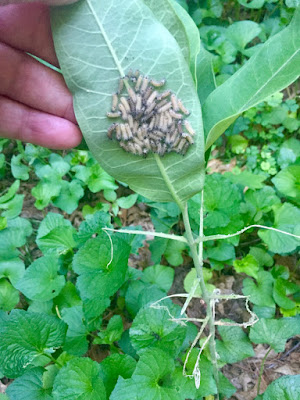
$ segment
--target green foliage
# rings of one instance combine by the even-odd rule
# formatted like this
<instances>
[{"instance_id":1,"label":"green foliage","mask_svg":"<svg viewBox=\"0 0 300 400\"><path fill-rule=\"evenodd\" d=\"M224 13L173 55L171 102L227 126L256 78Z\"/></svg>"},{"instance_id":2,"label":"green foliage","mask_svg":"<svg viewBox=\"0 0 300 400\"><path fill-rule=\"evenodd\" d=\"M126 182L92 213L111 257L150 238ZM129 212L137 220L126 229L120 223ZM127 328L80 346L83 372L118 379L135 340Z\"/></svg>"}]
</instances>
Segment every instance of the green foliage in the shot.
<instances>
[{"instance_id":1,"label":"green foliage","mask_svg":"<svg viewBox=\"0 0 300 400\"><path fill-rule=\"evenodd\" d=\"M121 212L136 204L148 214L156 232L185 236L181 214L186 199L194 238L199 234L201 194L204 172L204 149L199 98L203 108L208 148L224 130L226 134L213 145L211 156L228 165L225 173L212 173L215 169L209 164L204 193L204 235L232 234L248 225L259 224L299 235L299 173L300 141L294 137L300 127L297 100L293 99L294 85L283 93L276 92L295 79L298 72L299 12L295 10L296 2L275 3L258 0L236 2L234 14L228 2L130 0L126 3L88 0L51 11L57 51L67 83L75 96L76 116L96 159L88 151L78 150L55 152L33 145L11 144L6 138L0 142L0 376L15 379L0 398L40 400L87 399L126 399L197 400L217 394L230 398L236 390L220 372L218 389L208 347L204 349L199 361L201 380L198 390L193 380L182 375L182 365L199 329L193 323L180 324L174 319L186 317L170 299L159 302L161 309L152 304L178 289L178 279L184 276L184 289L188 294L198 281L196 269L191 267L189 246L182 242L159 237L149 240L152 265L139 249L144 246L145 236L107 231L103 228L120 228L124 220L131 224L130 212ZM298 238L267 230L253 228L240 236L219 240L212 238L204 243L204 280L208 291L214 291L225 275L225 287L232 277L237 287L240 273L248 275L243 281L243 294L248 296L260 320L248 332L237 326L219 326L216 345L221 364L237 362L254 355L252 343L267 344L277 352L283 351L287 340L300 332L299 315L299 288L296 284L294 259L300 243ZM189 118L196 131L196 143L185 157L173 154L161 159L150 156L144 159L126 154L106 137L107 119L103 117L110 106L111 94L117 90L117 80L132 67L158 79L167 78L166 87L176 92L192 112ZM260 399L298 399L298 377L284 377L272 383ZM191 351L186 367L186 373L193 376L203 336ZM38 210L44 210L44 214L21 212L30 202L29 185ZM131 230L145 230L149 221L144 224L126 227ZM100 362L91 361L95 353L108 356ZM198 286L194 296L204 297ZM199 29L202 41L200 53ZM131 192L126 183L137 192Z\"/></svg>"},{"instance_id":2,"label":"green foliage","mask_svg":"<svg viewBox=\"0 0 300 400\"><path fill-rule=\"evenodd\" d=\"M282 399L291 400L298 400L300 393L300 375L293 376L284 376L272 382L264 393L263 396L263 400L278 400Z\"/></svg>"}]
</instances>

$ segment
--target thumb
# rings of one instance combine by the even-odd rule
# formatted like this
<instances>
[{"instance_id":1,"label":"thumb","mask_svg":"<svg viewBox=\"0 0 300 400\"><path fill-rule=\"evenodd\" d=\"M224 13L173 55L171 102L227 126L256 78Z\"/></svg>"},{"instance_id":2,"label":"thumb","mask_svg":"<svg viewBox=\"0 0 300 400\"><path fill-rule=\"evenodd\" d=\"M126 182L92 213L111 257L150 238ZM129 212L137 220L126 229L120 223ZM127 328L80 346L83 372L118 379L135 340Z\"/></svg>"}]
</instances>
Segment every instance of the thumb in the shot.
<instances>
[{"instance_id":1,"label":"thumb","mask_svg":"<svg viewBox=\"0 0 300 400\"><path fill-rule=\"evenodd\" d=\"M40 3L50 5L63 5L73 3L79 0L0 0L0 6L3 6L11 4L28 3L35 3L33 2Z\"/></svg>"}]
</instances>

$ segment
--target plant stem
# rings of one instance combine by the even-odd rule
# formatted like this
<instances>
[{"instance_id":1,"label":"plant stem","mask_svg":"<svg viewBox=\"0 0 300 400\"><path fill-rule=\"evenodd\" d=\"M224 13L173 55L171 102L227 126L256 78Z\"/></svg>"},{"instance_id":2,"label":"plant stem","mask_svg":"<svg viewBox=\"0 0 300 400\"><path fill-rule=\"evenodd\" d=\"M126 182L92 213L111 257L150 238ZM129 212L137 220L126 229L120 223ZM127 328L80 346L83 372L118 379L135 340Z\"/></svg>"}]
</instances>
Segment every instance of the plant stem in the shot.
<instances>
[{"instance_id":1,"label":"plant stem","mask_svg":"<svg viewBox=\"0 0 300 400\"><path fill-rule=\"evenodd\" d=\"M271 346L266 353L263 359L261 364L259 376L258 381L257 391L257 395L259 395L261 383L262 376L264 368L264 367L267 357L271 350Z\"/></svg>"},{"instance_id":2,"label":"plant stem","mask_svg":"<svg viewBox=\"0 0 300 400\"><path fill-rule=\"evenodd\" d=\"M219 378L217 362L217 358L215 342L215 333L214 316L212 310L211 304L211 300L204 281L203 270L203 241L200 241L199 246L199 253L198 255L197 245L194 240L193 235L190 224L187 205L183 210L183 220L186 232L189 248L190 246L191 253L202 293L202 297L207 307L207 314L208 320L209 330L211 337L209 344L210 353L214 376L215 381L218 389L219 383ZM199 234L200 238L203 237L203 191L202 193L202 199L200 211L200 230ZM217 400L219 399L219 395L217 393Z\"/></svg>"}]
</instances>

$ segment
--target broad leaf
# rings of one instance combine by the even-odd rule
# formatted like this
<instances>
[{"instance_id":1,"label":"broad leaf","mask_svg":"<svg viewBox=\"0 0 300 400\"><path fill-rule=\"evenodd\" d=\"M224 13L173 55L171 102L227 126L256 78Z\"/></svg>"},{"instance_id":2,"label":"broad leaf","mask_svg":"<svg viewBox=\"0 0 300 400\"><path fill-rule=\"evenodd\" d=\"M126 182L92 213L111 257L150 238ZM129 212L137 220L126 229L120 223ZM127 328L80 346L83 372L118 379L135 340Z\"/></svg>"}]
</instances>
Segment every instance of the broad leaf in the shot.
<instances>
[{"instance_id":1,"label":"broad leaf","mask_svg":"<svg viewBox=\"0 0 300 400\"><path fill-rule=\"evenodd\" d=\"M42 314L27 312L20 310L13 310L6 321L0 325L0 362L3 373L8 377L13 378L20 376L33 360L44 353L52 353L63 344L66 331L66 327L65 323L54 317Z\"/></svg>"},{"instance_id":2,"label":"broad leaf","mask_svg":"<svg viewBox=\"0 0 300 400\"><path fill-rule=\"evenodd\" d=\"M293 376L284 376L272 382L264 393L263 396L263 400L298 400L300 397L300 375L295 375Z\"/></svg>"},{"instance_id":3,"label":"broad leaf","mask_svg":"<svg viewBox=\"0 0 300 400\"><path fill-rule=\"evenodd\" d=\"M270 272L265 271L261 271L256 275L258 275L257 280L257 285L253 280L248 278L244 279L243 283L243 287L242 291L244 295L250 296L250 301L255 305L259 306L274 307L274 301L272 296L273 288L273 284L274 280Z\"/></svg>"},{"instance_id":4,"label":"broad leaf","mask_svg":"<svg viewBox=\"0 0 300 400\"><path fill-rule=\"evenodd\" d=\"M76 358L69 361L58 373L54 381L53 394L54 400L72 400L76 399L93 400L106 400L106 391L103 382L99 376L100 365L88 358Z\"/></svg>"},{"instance_id":5,"label":"broad leaf","mask_svg":"<svg viewBox=\"0 0 300 400\"><path fill-rule=\"evenodd\" d=\"M296 165L294 166L290 166L280 171L272 180L272 181L279 192L280 192L285 196L294 200L300 204L300 165Z\"/></svg>"},{"instance_id":6,"label":"broad leaf","mask_svg":"<svg viewBox=\"0 0 300 400\"><path fill-rule=\"evenodd\" d=\"M141 309L135 318L130 330L130 334L132 345L139 353L146 348L158 348L168 352L168 354L177 355L184 340L186 331L186 328L170 320L170 315L165 309L156 309L148 307L143 308L145 309ZM178 317L180 310L178 306L172 304L168 307L171 314Z\"/></svg>"},{"instance_id":7,"label":"broad leaf","mask_svg":"<svg viewBox=\"0 0 300 400\"><path fill-rule=\"evenodd\" d=\"M274 209L275 219L273 227L283 231L291 233L295 235L300 235L300 212L299 208L295 207L288 203L285 203L279 208ZM289 236L282 233L269 230L259 230L258 233L259 237L268 245L269 250L275 253L283 254L291 252L295 250L300 244L300 239Z\"/></svg>"},{"instance_id":8,"label":"broad leaf","mask_svg":"<svg viewBox=\"0 0 300 400\"><path fill-rule=\"evenodd\" d=\"M106 171L117 179L128 184L135 191L157 201L175 201L182 203L201 190L203 183L203 140L200 104L188 66L175 39L163 25L157 21L150 9L140 0L113 0L109 2L102 0L87 0L70 6L55 8L52 13L52 25L56 50L65 79L74 97L74 105L76 117L88 145L95 157ZM139 70L144 74L157 79L165 78L167 82L166 87L172 89L190 111L189 121L196 132L195 143L189 150L186 156L170 153L162 159L151 155L144 159L123 151L116 141L110 141L107 137L107 130L111 123L106 116L111 107L111 96L118 88L118 80L128 72L130 68Z\"/></svg>"},{"instance_id":9,"label":"broad leaf","mask_svg":"<svg viewBox=\"0 0 300 400\"><path fill-rule=\"evenodd\" d=\"M203 106L203 112L204 124L206 135L206 148L207 150L242 112L256 105L272 94L283 89L298 78L300 71L300 33L299 29L300 23L300 9L297 9L290 25L276 35L272 36L250 59L241 69L209 95Z\"/></svg>"},{"instance_id":10,"label":"broad leaf","mask_svg":"<svg viewBox=\"0 0 300 400\"><path fill-rule=\"evenodd\" d=\"M161 289L167 293L170 289L172 285L174 277L174 269L161 265L153 265L155 266L150 266L146 268L143 272L142 280L150 283L155 284Z\"/></svg>"},{"instance_id":11,"label":"broad leaf","mask_svg":"<svg viewBox=\"0 0 300 400\"><path fill-rule=\"evenodd\" d=\"M24 275L16 285L16 288L22 292L27 297L32 300L42 301L41 302L50 300L57 296L65 283L65 277L61 275L58 275L59 263L56 256L49 255L42 257L35 260L26 270Z\"/></svg>"},{"instance_id":12,"label":"broad leaf","mask_svg":"<svg viewBox=\"0 0 300 400\"><path fill-rule=\"evenodd\" d=\"M260 319L255 325L251 327L250 332L250 340L255 343L266 343L272 347L275 352L280 352L284 351L285 346L287 339L293 336L300 334L300 317L294 317L292 318L270 319Z\"/></svg>"},{"instance_id":13,"label":"broad leaf","mask_svg":"<svg viewBox=\"0 0 300 400\"><path fill-rule=\"evenodd\" d=\"M11 310L16 306L19 301L19 292L5 279L0 279L0 310L6 311L10 311Z\"/></svg>"},{"instance_id":14,"label":"broad leaf","mask_svg":"<svg viewBox=\"0 0 300 400\"><path fill-rule=\"evenodd\" d=\"M130 379L136 367L136 360L130 356L125 354L126 355L116 354L112 354L103 360L100 365L100 373L99 375L103 381L105 385L107 394L109 396L113 390L117 382L119 376L125 379Z\"/></svg>"},{"instance_id":15,"label":"broad leaf","mask_svg":"<svg viewBox=\"0 0 300 400\"><path fill-rule=\"evenodd\" d=\"M70 354L80 356L87 352L88 348L88 343L86 338L88 331L84 323L84 316L82 306L76 306L68 308L64 308L61 313L63 321L67 323L68 327L66 338L64 346L64 351L66 351Z\"/></svg>"},{"instance_id":16,"label":"broad leaf","mask_svg":"<svg viewBox=\"0 0 300 400\"><path fill-rule=\"evenodd\" d=\"M34 368L34 369L27 371L23 376L16 379L8 386L6 392L9 396L9 399L14 400L49 400L53 399L51 395L51 388L45 388L43 385L43 375L44 371L43 368Z\"/></svg>"},{"instance_id":17,"label":"broad leaf","mask_svg":"<svg viewBox=\"0 0 300 400\"><path fill-rule=\"evenodd\" d=\"M218 330L223 341L217 340L216 343L216 348L221 360L227 363L234 363L240 361L245 358L254 356L253 348L250 341L247 336L240 327L236 326L219 326Z\"/></svg>"},{"instance_id":18,"label":"broad leaf","mask_svg":"<svg viewBox=\"0 0 300 400\"><path fill-rule=\"evenodd\" d=\"M23 262L18 258L14 258L10 260L0 261L0 278L4 277L9 279L12 284L14 285L21 279L24 274L25 270L25 266Z\"/></svg>"},{"instance_id":19,"label":"broad leaf","mask_svg":"<svg viewBox=\"0 0 300 400\"><path fill-rule=\"evenodd\" d=\"M110 400L181 400L181 398L177 392L177 388L174 383L170 381L174 370L174 361L169 354L157 349L151 349L145 351L141 356L132 377L128 379L119 378L116 386L111 395Z\"/></svg>"}]
</instances>

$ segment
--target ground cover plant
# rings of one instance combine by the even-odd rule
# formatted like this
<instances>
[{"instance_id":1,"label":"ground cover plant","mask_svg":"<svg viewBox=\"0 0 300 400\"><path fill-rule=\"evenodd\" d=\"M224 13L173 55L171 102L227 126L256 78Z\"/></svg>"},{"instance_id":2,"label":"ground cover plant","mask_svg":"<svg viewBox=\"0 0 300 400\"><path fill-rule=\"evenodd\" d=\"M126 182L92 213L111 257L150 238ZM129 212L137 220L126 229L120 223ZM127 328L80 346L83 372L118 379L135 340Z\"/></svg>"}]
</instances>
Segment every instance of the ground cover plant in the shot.
<instances>
[{"instance_id":1,"label":"ground cover plant","mask_svg":"<svg viewBox=\"0 0 300 400\"><path fill-rule=\"evenodd\" d=\"M297 84L290 86L299 76L300 12L296 2L277 3L270 1L235 2L235 22L231 22L231 3L223 2L132 0L85 0L74 5L52 10L52 24L56 49L64 77L74 96L75 113L89 149L55 152L35 146L1 140L0 169L1 185L0 210L0 366L2 381L9 383L5 394L0 394L0 399L113 399L187 399L234 399L236 389L226 376L228 366L254 356L254 345L265 345L251 399L299 399L299 375L286 374L268 385L263 382L264 365L270 354L282 353L288 345L291 353L298 347L292 338L300 333L297 257L300 241L300 197L299 168L300 142L294 134L299 130ZM180 121L190 121L192 141L184 156L181 149L163 155L159 150L158 132L146 158L124 150L117 140L108 138L107 133L113 121L106 114L112 112L112 96L118 89L121 80L131 69L165 84L157 88L157 98L170 89L190 113L181 112ZM147 225L130 224L129 212L134 207L147 213ZM133 119L149 133L146 111L138 110L137 99ZM217 157L234 164L224 173L216 172L214 161ZM232 277L241 284L237 291L224 287L223 277ZM127 92L137 84L138 76L124 82ZM136 263L146 246L149 255L138 268ZM172 132L180 134L176 116L171 115ZM34 212L26 214L26 202L29 198ZM176 114L176 105L160 104L157 109L167 106ZM122 114L122 124L126 125L126 114ZM145 101L145 93L135 93ZM158 123L161 132L166 122Z\"/></svg>"}]
</instances>

